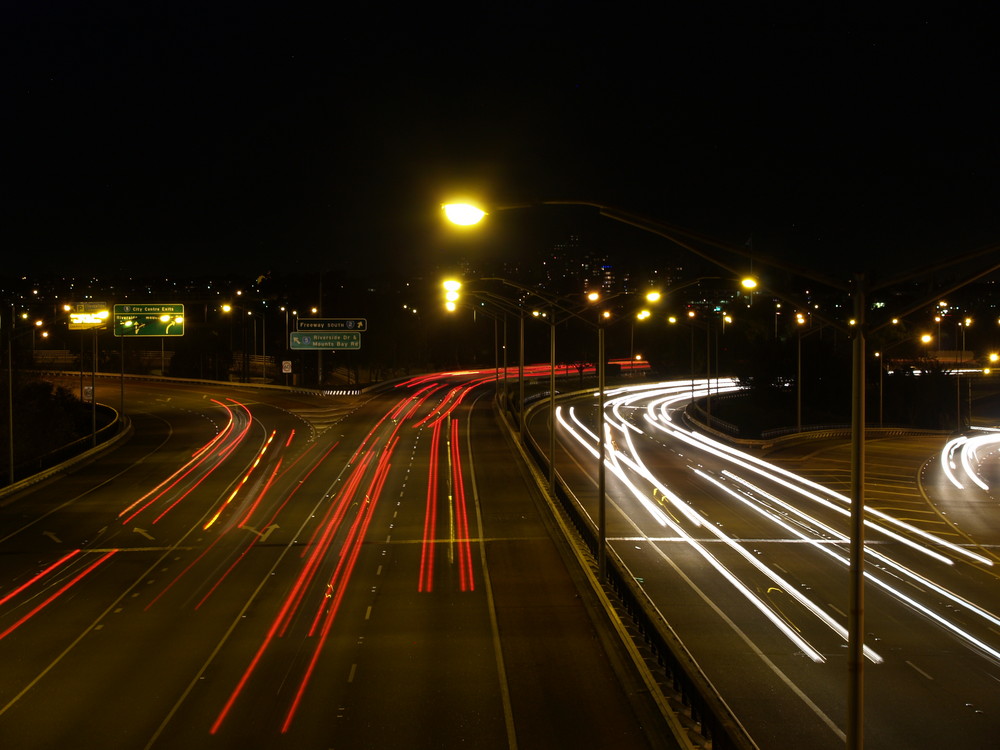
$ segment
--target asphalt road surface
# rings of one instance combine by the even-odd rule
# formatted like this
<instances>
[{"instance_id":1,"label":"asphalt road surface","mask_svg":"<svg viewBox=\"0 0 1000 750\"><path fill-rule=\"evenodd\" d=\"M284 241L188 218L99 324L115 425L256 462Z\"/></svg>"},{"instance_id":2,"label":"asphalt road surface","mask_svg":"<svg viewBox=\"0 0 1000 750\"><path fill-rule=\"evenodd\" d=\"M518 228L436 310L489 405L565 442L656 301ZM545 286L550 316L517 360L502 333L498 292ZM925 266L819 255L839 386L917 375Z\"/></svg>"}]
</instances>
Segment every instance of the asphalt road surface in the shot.
<instances>
[{"instance_id":1,"label":"asphalt road surface","mask_svg":"<svg viewBox=\"0 0 1000 750\"><path fill-rule=\"evenodd\" d=\"M685 425L679 414L691 393L691 381L610 392L607 402L608 540L613 551L648 594L761 750L844 747L846 732L849 670L846 646L849 592L847 487L850 474L849 446L844 439L807 443L763 457L699 435ZM949 447L947 436L901 437L868 441L866 478L865 745L872 748L994 748L1000 733L1000 594L997 579L1000 508L991 486L999 478L995 432L984 431ZM591 519L597 519L595 398L587 394L561 404L557 465ZM547 413L541 409L528 424L547 452Z\"/></svg>"},{"instance_id":2,"label":"asphalt road surface","mask_svg":"<svg viewBox=\"0 0 1000 750\"><path fill-rule=\"evenodd\" d=\"M125 387L125 410L134 427L131 437L90 461L0 500L0 742L2 748L645 748L673 747L675 743L567 559L487 405L492 379L466 375L418 379L356 398L239 387L132 382ZM118 382L98 385L98 400L118 404Z\"/></svg>"}]
</instances>

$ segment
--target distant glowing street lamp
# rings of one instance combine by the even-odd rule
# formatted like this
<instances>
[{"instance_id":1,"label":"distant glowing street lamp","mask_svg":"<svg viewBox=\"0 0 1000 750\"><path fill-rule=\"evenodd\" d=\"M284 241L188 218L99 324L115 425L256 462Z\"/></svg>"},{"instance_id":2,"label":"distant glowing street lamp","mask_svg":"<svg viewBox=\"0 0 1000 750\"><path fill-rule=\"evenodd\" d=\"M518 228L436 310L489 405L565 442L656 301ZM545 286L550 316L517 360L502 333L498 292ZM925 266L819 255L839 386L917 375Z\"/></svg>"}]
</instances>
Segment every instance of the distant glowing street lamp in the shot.
<instances>
[{"instance_id":1,"label":"distant glowing street lamp","mask_svg":"<svg viewBox=\"0 0 1000 750\"><path fill-rule=\"evenodd\" d=\"M457 302L460 296L461 282L453 279L445 280L442 285L445 291L445 308L450 312L454 312L457 306Z\"/></svg>"},{"instance_id":2,"label":"distant glowing street lamp","mask_svg":"<svg viewBox=\"0 0 1000 750\"><path fill-rule=\"evenodd\" d=\"M464 203L452 203L450 204L444 204L442 207L448 220L457 225L462 226L471 226L480 222L488 213L472 204Z\"/></svg>"}]
</instances>

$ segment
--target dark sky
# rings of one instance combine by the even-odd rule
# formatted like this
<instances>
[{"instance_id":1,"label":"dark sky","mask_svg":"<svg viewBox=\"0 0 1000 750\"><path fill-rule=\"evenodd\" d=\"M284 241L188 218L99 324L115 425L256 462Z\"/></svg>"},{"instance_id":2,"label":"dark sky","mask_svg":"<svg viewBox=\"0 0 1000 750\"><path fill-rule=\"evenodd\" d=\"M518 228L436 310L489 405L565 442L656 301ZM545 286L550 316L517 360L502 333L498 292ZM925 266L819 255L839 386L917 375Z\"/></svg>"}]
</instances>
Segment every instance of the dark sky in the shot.
<instances>
[{"instance_id":1,"label":"dark sky","mask_svg":"<svg viewBox=\"0 0 1000 750\"><path fill-rule=\"evenodd\" d=\"M666 11L663 4L490 4L490 9L426 5L404 12L382 4L208 3L158 2L74 3L6 3L1 20L7 133L2 166L4 243L18 268L179 273L393 267L427 257L445 244L436 208L452 192L477 193L498 202L582 198L620 207L740 243L752 236L754 249L829 272L926 259L1000 241L1000 159L992 39L974 32L976 20L915 16L891 22L827 11L799 11L801 17L771 17L759 6L706 18Z\"/></svg>"}]
</instances>

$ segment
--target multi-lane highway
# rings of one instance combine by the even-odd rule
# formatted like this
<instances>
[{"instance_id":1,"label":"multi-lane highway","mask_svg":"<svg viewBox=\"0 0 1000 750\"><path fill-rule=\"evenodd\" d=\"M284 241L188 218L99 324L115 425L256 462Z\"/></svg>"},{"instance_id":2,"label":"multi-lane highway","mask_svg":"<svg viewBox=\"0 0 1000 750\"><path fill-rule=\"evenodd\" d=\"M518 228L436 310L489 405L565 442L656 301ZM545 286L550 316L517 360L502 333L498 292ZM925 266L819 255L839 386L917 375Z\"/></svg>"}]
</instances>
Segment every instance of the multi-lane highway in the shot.
<instances>
[{"instance_id":1,"label":"multi-lane highway","mask_svg":"<svg viewBox=\"0 0 1000 750\"><path fill-rule=\"evenodd\" d=\"M643 587L759 747L765 750L794 747L835 748L844 746L847 717L847 611L849 599L848 450L843 441L802 448L770 462L686 428L679 411L692 395L692 381L624 389L608 393L605 429L608 446L608 535L612 549ZM982 440L947 445L944 437L869 442L866 594L865 743L872 748L995 747L1000 728L1000 596L997 578L1000 506L988 487L997 478L994 433L982 433ZM590 393L560 405L558 470L578 494L583 510L595 520L596 400ZM529 424L545 450L546 413L539 410ZM705 383L698 383L694 395L704 396Z\"/></svg>"},{"instance_id":2,"label":"multi-lane highway","mask_svg":"<svg viewBox=\"0 0 1000 750\"><path fill-rule=\"evenodd\" d=\"M342 397L249 388L131 382L126 386L125 409L135 428L130 439L88 463L0 500L0 744L5 748L383 748L671 747L670 735L639 682L608 638L548 531L528 484L487 407L493 376L468 373L412 379L372 395ZM98 388L98 398L117 404L118 383Z\"/></svg>"}]
</instances>

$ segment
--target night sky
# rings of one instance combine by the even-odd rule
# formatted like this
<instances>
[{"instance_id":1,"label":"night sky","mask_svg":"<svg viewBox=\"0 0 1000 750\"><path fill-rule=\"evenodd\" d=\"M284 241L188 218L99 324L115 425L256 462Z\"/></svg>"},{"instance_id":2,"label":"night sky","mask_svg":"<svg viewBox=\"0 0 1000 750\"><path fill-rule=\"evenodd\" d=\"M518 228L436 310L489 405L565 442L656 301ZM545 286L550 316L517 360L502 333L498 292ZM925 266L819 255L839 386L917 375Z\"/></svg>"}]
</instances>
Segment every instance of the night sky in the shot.
<instances>
[{"instance_id":1,"label":"night sky","mask_svg":"<svg viewBox=\"0 0 1000 750\"><path fill-rule=\"evenodd\" d=\"M829 273L918 263L1000 241L1000 159L992 39L942 18L915 15L892 23L820 10L772 18L761 7L703 17L666 11L662 4L490 4L490 9L426 5L404 12L382 5L139 2L74 3L5 3L2 46L7 131L3 164L3 244L15 269L181 274L419 267L454 240L443 233L436 207L453 193L477 194L499 203L578 198L612 205L700 231Z\"/></svg>"}]
</instances>

